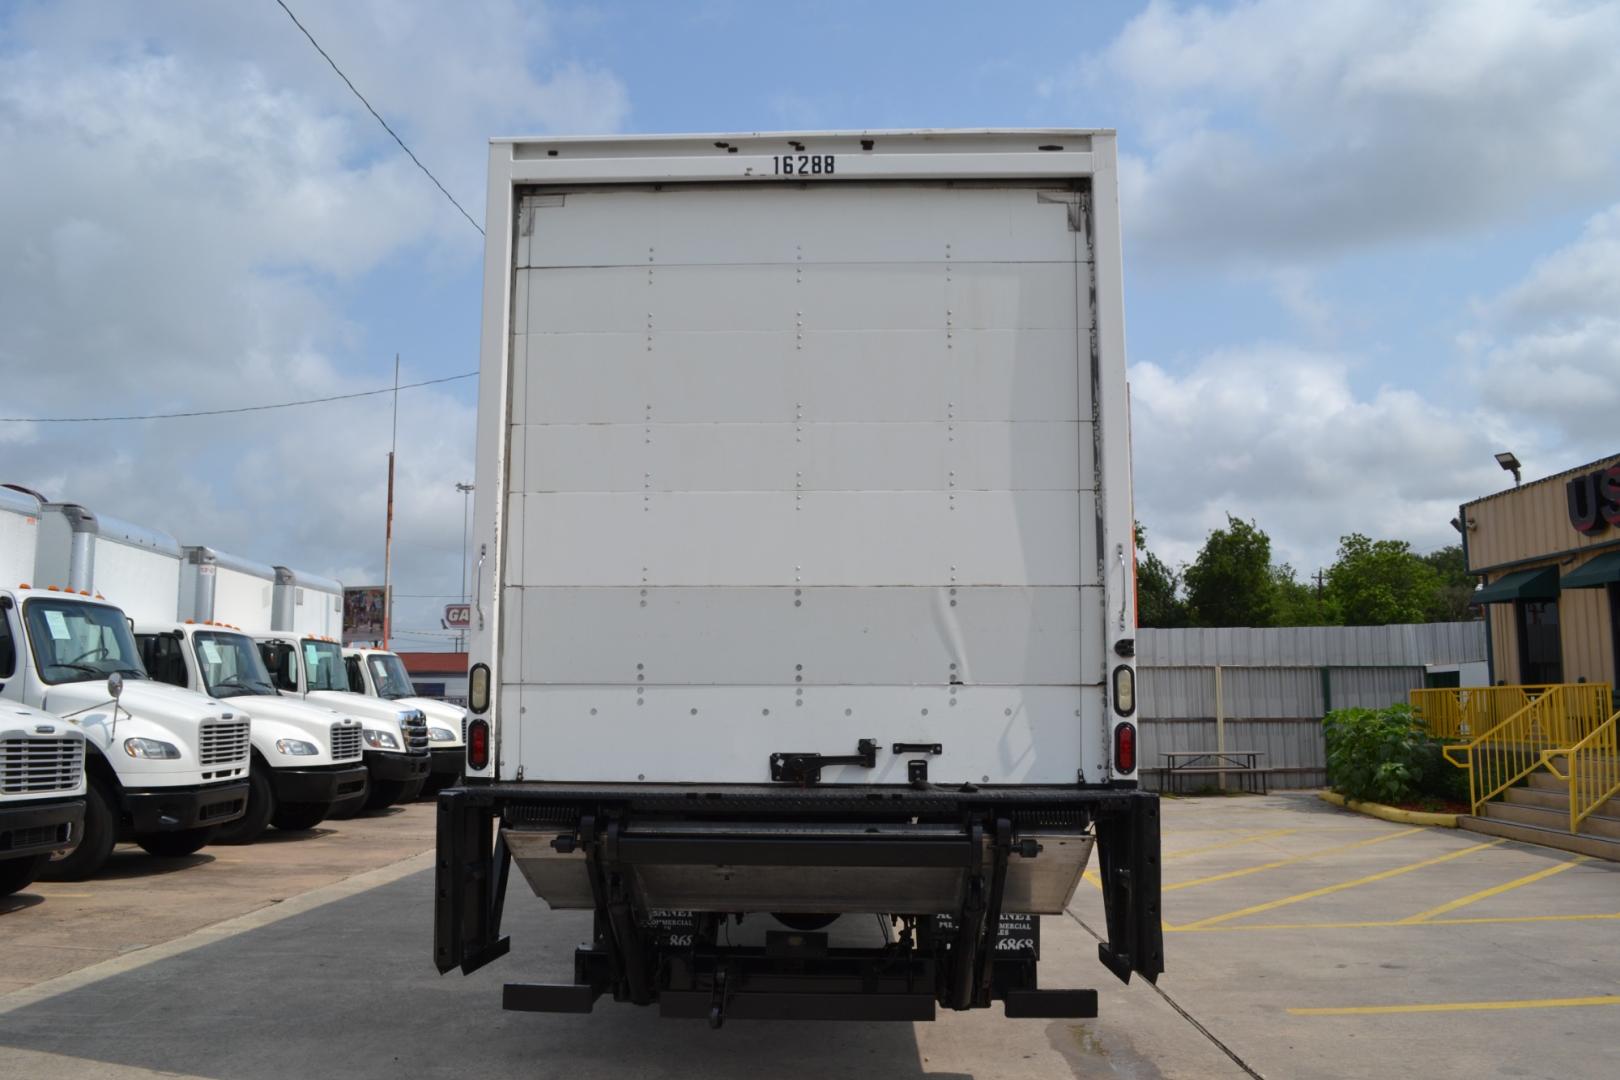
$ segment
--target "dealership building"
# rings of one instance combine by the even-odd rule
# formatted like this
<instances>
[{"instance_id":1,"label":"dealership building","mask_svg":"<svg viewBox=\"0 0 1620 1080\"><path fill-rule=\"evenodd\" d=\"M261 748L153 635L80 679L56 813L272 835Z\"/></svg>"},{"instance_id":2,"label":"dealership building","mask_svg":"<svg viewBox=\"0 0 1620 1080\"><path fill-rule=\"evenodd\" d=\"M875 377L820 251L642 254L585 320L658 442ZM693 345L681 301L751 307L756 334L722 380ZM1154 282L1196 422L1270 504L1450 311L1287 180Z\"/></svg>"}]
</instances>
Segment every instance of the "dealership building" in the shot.
<instances>
[{"instance_id":1,"label":"dealership building","mask_svg":"<svg viewBox=\"0 0 1620 1080\"><path fill-rule=\"evenodd\" d=\"M1599 683L1620 684L1620 496L1620 458L1619 454L1464 504L1458 517L1468 569L1484 581L1474 600L1486 610L1491 682L1498 684ZM1517 476L1518 462L1506 453L1498 459Z\"/></svg>"}]
</instances>

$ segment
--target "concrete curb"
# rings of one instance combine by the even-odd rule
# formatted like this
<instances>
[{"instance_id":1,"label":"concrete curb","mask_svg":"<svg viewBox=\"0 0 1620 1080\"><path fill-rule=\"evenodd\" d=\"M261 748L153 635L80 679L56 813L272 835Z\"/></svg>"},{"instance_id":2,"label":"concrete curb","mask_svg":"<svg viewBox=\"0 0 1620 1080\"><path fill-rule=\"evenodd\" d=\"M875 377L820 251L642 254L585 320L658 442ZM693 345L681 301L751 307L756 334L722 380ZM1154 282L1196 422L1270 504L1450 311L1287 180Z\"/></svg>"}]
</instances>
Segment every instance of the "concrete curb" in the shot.
<instances>
[{"instance_id":1,"label":"concrete curb","mask_svg":"<svg viewBox=\"0 0 1620 1080\"><path fill-rule=\"evenodd\" d=\"M1395 823L1420 826L1459 828L1459 815L1405 810L1380 804L1349 799L1335 792L1323 790L1317 793L1319 798L1333 805Z\"/></svg>"}]
</instances>

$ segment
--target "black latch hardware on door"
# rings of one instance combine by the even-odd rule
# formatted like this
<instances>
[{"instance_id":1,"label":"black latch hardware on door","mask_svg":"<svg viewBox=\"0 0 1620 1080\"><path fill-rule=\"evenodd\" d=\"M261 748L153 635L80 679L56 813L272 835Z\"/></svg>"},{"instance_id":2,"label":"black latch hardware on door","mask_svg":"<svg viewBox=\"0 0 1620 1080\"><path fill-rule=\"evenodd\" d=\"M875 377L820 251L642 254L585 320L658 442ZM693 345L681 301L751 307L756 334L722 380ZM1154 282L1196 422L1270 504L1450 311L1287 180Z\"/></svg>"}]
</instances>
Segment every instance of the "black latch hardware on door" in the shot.
<instances>
[{"instance_id":1,"label":"black latch hardware on door","mask_svg":"<svg viewBox=\"0 0 1620 1080\"><path fill-rule=\"evenodd\" d=\"M834 756L802 752L783 752L773 753L770 758L770 774L773 782L791 783L805 786L820 783L822 767L837 765L854 765L869 769L875 768L878 745L874 739L862 739L858 741L857 754Z\"/></svg>"}]
</instances>

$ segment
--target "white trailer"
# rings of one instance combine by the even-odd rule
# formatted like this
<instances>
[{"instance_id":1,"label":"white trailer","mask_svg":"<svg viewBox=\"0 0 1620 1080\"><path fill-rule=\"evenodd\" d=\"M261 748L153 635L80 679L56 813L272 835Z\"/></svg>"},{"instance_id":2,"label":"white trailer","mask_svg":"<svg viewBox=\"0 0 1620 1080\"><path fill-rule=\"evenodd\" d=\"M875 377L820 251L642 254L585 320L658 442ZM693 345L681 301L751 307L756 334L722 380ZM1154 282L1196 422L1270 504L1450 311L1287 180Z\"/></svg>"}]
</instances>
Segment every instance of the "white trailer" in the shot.
<instances>
[{"instance_id":1,"label":"white trailer","mask_svg":"<svg viewBox=\"0 0 1620 1080\"><path fill-rule=\"evenodd\" d=\"M465 758L465 732L470 716L466 709L446 702L419 696L400 656L388 650L361 648L344 650L350 688L352 692L420 710L427 719L431 761L431 771L423 789L424 793L434 794L462 778Z\"/></svg>"},{"instance_id":2,"label":"white trailer","mask_svg":"<svg viewBox=\"0 0 1620 1080\"><path fill-rule=\"evenodd\" d=\"M181 578L182 548L171 535L96 512L76 503L46 503L41 509L35 579L62 584L73 590L99 590L133 619L172 618ZM96 582L109 582L106 588Z\"/></svg>"},{"instance_id":3,"label":"white trailer","mask_svg":"<svg viewBox=\"0 0 1620 1080\"><path fill-rule=\"evenodd\" d=\"M226 622L249 634L270 631L273 627L273 615L278 573L276 568L203 546L184 546L179 582L178 615L181 620Z\"/></svg>"},{"instance_id":4,"label":"white trailer","mask_svg":"<svg viewBox=\"0 0 1620 1080\"><path fill-rule=\"evenodd\" d=\"M0 899L30 885L53 854L66 851L78 842L83 822L86 787L84 765L86 744L82 733L61 718L6 701L0 701ZM0 681L15 676L17 656L14 644L0 630Z\"/></svg>"},{"instance_id":5,"label":"white trailer","mask_svg":"<svg viewBox=\"0 0 1620 1080\"><path fill-rule=\"evenodd\" d=\"M276 565L271 626L265 629L290 634L340 638L343 631L343 586L341 582L310 573Z\"/></svg>"},{"instance_id":6,"label":"white trailer","mask_svg":"<svg viewBox=\"0 0 1620 1080\"><path fill-rule=\"evenodd\" d=\"M219 827L241 817L246 805L250 756L250 718L244 711L208 697L151 681L142 666L126 612L93 592L94 578L85 574L86 558L104 574L111 567L133 565L161 578L178 560L165 544L126 541L153 534L91 517L44 504L34 495L8 489L0 498L0 581L0 659L13 652L13 673L0 682L0 699L56 714L86 737L86 788L81 836L73 852L41 869L44 879L78 879L91 876L103 865L118 839L132 840L154 855L189 855L210 841ZM136 604L156 605L157 589L129 589ZM64 522L96 521L96 529L51 528ZM166 580L172 619L177 572ZM78 561L63 552L68 547L80 552Z\"/></svg>"},{"instance_id":7,"label":"white trailer","mask_svg":"<svg viewBox=\"0 0 1620 1080\"><path fill-rule=\"evenodd\" d=\"M564 984L507 986L507 1008L587 1012L602 994L678 1016L924 1019L1001 1000L1008 1016L1093 1016L1096 992L1038 988L1038 915L1063 912L1095 843L1109 919L1101 959L1120 978L1161 972L1157 797L1137 789L1132 513L1115 134L1104 130L870 132L497 140L491 145L479 410L468 785L441 794L435 963L470 971L505 952L500 903L510 861L552 908L595 908L595 932ZM816 928L845 913L878 913L890 939L871 949L832 950ZM728 920L762 912L794 926L750 951L719 932Z\"/></svg>"}]
</instances>

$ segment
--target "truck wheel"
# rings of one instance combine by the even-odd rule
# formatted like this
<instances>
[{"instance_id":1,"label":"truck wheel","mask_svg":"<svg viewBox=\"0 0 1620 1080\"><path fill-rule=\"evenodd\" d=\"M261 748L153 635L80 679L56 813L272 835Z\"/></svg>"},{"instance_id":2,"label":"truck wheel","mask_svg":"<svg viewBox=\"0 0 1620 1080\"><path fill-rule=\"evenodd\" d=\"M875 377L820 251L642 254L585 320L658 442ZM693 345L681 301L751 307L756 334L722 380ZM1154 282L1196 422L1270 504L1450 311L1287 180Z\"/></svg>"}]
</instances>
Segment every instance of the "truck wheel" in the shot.
<instances>
[{"instance_id":1,"label":"truck wheel","mask_svg":"<svg viewBox=\"0 0 1620 1080\"><path fill-rule=\"evenodd\" d=\"M377 780L372 782L364 805L366 809L379 810L402 801L408 783L416 783L415 781Z\"/></svg>"},{"instance_id":2,"label":"truck wheel","mask_svg":"<svg viewBox=\"0 0 1620 1080\"><path fill-rule=\"evenodd\" d=\"M48 860L48 855L37 855L0 861L0 897L12 895L32 883Z\"/></svg>"},{"instance_id":3,"label":"truck wheel","mask_svg":"<svg viewBox=\"0 0 1620 1080\"><path fill-rule=\"evenodd\" d=\"M117 819L113 810L114 800L102 781L92 775L88 780L83 824L78 845L64 858L47 862L38 872L38 881L82 881L97 873L110 856L117 838Z\"/></svg>"},{"instance_id":4,"label":"truck wheel","mask_svg":"<svg viewBox=\"0 0 1620 1080\"><path fill-rule=\"evenodd\" d=\"M258 839L268 827L277 810L277 801L268 776L268 768L256 760L248 773L249 789L246 807L243 816L217 828L212 842L224 844L246 844Z\"/></svg>"},{"instance_id":5,"label":"truck wheel","mask_svg":"<svg viewBox=\"0 0 1620 1080\"><path fill-rule=\"evenodd\" d=\"M327 818L333 807L320 803L281 803L276 809L270 821L280 831L302 831L311 829Z\"/></svg>"},{"instance_id":6,"label":"truck wheel","mask_svg":"<svg viewBox=\"0 0 1620 1080\"><path fill-rule=\"evenodd\" d=\"M214 826L141 835L135 838L137 844L151 855L163 857L181 857L191 855L214 840L218 828Z\"/></svg>"}]
</instances>

